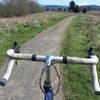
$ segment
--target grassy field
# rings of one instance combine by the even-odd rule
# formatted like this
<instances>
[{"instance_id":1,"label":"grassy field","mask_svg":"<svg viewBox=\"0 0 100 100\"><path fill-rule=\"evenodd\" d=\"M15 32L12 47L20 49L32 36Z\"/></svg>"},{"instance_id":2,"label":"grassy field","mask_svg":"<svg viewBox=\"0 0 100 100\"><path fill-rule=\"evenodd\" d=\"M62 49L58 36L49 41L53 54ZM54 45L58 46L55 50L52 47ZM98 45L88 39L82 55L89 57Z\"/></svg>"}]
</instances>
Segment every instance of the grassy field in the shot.
<instances>
[{"instance_id":1,"label":"grassy field","mask_svg":"<svg viewBox=\"0 0 100 100\"><path fill-rule=\"evenodd\" d=\"M41 21L37 24L30 22L32 23L19 24L13 27L14 28L3 27L0 31L0 67L4 62L6 57L5 54L7 49L12 47L14 41L16 41L20 44L24 43L25 42L29 39L34 37L37 33L39 33L44 30L51 26L55 25L56 24L68 16L65 15L59 15L55 17L51 17L47 19L49 20Z\"/></svg>"},{"instance_id":2,"label":"grassy field","mask_svg":"<svg viewBox=\"0 0 100 100\"><path fill-rule=\"evenodd\" d=\"M45 12L37 13L29 15L17 17L5 18L0 18L0 29L3 27L8 26L6 27L11 28L15 25L18 24L22 24L23 23L24 24L31 23L35 22L33 23L37 23L41 21L48 20L49 17L53 17L61 15L66 15L67 14L68 16L68 13L63 13L61 12L57 13L59 12L55 12L47 11L49 12Z\"/></svg>"},{"instance_id":3,"label":"grassy field","mask_svg":"<svg viewBox=\"0 0 100 100\"><path fill-rule=\"evenodd\" d=\"M88 55L88 48L92 46L93 47L94 47L96 53L99 58L100 58L100 21L99 17L98 19L94 17L86 16L82 15L84 16L80 16L76 17L70 25L69 28L67 28L64 41L62 45L62 47L61 54L64 55L70 56L87 57ZM89 66L85 65L65 65L67 66L63 66L62 71L62 80L63 80L62 84L64 92L64 93L66 100L100 100L100 96L96 96L93 91L92 81L91 78ZM99 81L100 79L100 62L97 67L98 67Z\"/></svg>"}]
</instances>

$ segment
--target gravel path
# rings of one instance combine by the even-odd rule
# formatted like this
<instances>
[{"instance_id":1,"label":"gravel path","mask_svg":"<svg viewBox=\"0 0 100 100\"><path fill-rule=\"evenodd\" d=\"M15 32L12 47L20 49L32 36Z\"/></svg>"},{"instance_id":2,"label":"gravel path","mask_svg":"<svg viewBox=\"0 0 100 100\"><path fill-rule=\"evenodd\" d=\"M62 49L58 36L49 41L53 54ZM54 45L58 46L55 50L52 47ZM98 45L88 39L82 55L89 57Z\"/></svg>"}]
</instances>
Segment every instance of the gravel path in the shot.
<instances>
[{"instance_id":1,"label":"gravel path","mask_svg":"<svg viewBox=\"0 0 100 100\"><path fill-rule=\"evenodd\" d=\"M17 66L14 66L14 68L11 76L9 81L5 87L0 87L0 100L43 100L43 95L41 91L40 92L39 84L39 80L41 69L43 68L43 64L41 63L33 62L23 61L19 61ZM65 30L68 25L72 20L75 17L69 17L64 20L56 25L44 31L37 35L37 36L26 43L24 44L21 51L23 51L25 53L46 54L59 55L60 51L60 48L61 42L63 38ZM63 95L61 91L60 89L60 91L55 98L55 100L63 100L62 95Z\"/></svg>"}]
</instances>

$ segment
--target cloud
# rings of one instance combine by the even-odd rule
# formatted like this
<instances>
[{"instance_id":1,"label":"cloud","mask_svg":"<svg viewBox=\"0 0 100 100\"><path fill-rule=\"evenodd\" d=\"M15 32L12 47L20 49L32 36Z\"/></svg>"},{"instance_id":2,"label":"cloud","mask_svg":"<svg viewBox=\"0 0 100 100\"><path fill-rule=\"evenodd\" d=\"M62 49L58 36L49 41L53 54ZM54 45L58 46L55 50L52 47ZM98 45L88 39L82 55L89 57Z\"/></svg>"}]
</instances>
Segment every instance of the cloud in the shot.
<instances>
[{"instance_id":1,"label":"cloud","mask_svg":"<svg viewBox=\"0 0 100 100\"><path fill-rule=\"evenodd\" d=\"M89 0L74 0L76 4L81 5L89 5Z\"/></svg>"},{"instance_id":2,"label":"cloud","mask_svg":"<svg viewBox=\"0 0 100 100\"><path fill-rule=\"evenodd\" d=\"M37 1L41 4L48 5L52 4L53 5L69 5L70 1L73 1L71 0L34 0ZM75 1L76 4L81 5L92 5L90 4L94 5L92 4L99 5L100 5L100 0L72 0Z\"/></svg>"},{"instance_id":3,"label":"cloud","mask_svg":"<svg viewBox=\"0 0 100 100\"><path fill-rule=\"evenodd\" d=\"M89 3L87 2L78 2L78 5L89 5Z\"/></svg>"},{"instance_id":4,"label":"cloud","mask_svg":"<svg viewBox=\"0 0 100 100\"><path fill-rule=\"evenodd\" d=\"M37 1L41 4L45 4L49 5L53 4L51 5L67 5L67 0L35 0Z\"/></svg>"}]
</instances>

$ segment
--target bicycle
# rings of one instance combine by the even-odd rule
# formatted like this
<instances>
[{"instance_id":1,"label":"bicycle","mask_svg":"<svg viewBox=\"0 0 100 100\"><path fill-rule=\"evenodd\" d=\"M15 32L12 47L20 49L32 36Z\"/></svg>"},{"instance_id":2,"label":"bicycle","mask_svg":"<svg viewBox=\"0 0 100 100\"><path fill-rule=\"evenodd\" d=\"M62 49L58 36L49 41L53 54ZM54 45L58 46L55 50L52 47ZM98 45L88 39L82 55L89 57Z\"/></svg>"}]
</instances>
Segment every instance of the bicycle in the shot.
<instances>
[{"instance_id":1,"label":"bicycle","mask_svg":"<svg viewBox=\"0 0 100 100\"><path fill-rule=\"evenodd\" d=\"M60 86L60 76L57 70L55 65L54 65L55 63L70 64L85 64L90 65L91 74L92 78L93 88L94 86L94 91L96 95L100 95L100 87L99 85L97 72L96 65L98 62L98 58L94 53L94 51L92 47L88 50L88 53L89 57L87 58L70 57L69 56L65 57L57 56L46 55L48 56L43 55L27 54L22 54L20 53L18 44L15 41L13 48L8 50L7 53L7 55L9 59L7 64L7 68L4 75L3 76L0 82L1 87L2 86L5 86L10 77L13 67L17 62L17 60L28 60L40 62L45 62L45 66L42 70L39 83L40 83L40 88L44 94L44 100L54 100L54 96L59 92ZM52 84L50 77L50 70L52 64L53 66L54 67L56 72L59 79L59 85L57 90L54 94L53 88L51 82ZM46 79L45 79L43 87L42 88L41 81L42 77L44 72L45 69L46 71Z\"/></svg>"}]
</instances>

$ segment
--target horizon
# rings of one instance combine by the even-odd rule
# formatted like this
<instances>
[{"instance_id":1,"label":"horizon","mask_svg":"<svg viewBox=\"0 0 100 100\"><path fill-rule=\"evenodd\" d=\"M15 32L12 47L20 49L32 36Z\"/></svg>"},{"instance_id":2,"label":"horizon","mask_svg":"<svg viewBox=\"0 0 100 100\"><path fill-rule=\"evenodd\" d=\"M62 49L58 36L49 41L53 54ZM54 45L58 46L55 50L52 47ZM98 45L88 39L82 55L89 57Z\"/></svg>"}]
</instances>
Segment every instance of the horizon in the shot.
<instances>
[{"instance_id":1,"label":"horizon","mask_svg":"<svg viewBox=\"0 0 100 100\"><path fill-rule=\"evenodd\" d=\"M46 5L40 4L42 6L62 6L66 7L64 6L68 7L70 5L61 5L56 4L52 5L54 4L49 5L51 4ZM88 5L77 5L80 6L99 6L100 8L100 5L96 5L90 4Z\"/></svg>"},{"instance_id":2,"label":"horizon","mask_svg":"<svg viewBox=\"0 0 100 100\"><path fill-rule=\"evenodd\" d=\"M45 0L34 0L37 2L41 5L45 5L43 6L50 5L54 5L65 6L69 6L70 1L73 1L71 0L61 0L63 1L55 0L50 0L52 1L48 0L44 1ZM86 1L82 0L72 0L76 2L75 3L79 5L79 6L84 5L93 5L100 6L100 1L98 0L92 0L92 3L91 0L84 0Z\"/></svg>"},{"instance_id":3,"label":"horizon","mask_svg":"<svg viewBox=\"0 0 100 100\"><path fill-rule=\"evenodd\" d=\"M47 1L41 0L32 0L30 1L35 1L41 5L43 6L50 5L63 6L67 6L68 8L70 1L73 1L80 6L85 6L83 5L87 6L85 5L91 5L100 6L100 0L92 0L92 3L91 0L60 0L62 1L58 0L45 0ZM1 3L3 0L0 0Z\"/></svg>"}]
</instances>

